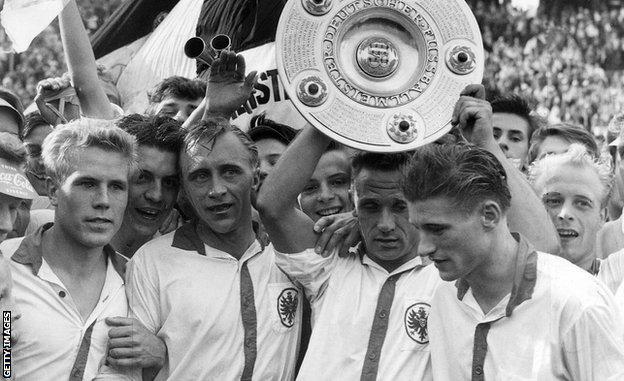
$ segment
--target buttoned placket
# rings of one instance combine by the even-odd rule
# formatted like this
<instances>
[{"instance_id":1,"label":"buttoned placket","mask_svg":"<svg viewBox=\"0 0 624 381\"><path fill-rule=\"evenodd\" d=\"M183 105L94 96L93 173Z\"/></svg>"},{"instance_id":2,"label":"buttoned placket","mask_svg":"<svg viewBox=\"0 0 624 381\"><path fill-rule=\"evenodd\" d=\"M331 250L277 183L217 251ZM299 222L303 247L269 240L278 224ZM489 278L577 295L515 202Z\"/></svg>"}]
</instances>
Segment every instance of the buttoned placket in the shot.
<instances>
[{"instance_id":1,"label":"buttoned placket","mask_svg":"<svg viewBox=\"0 0 624 381\"><path fill-rule=\"evenodd\" d=\"M472 374L471 381L484 381L484 364L488 349L487 342L487 336L492 325L496 322L506 317L506 307L510 299L510 293L505 297L491 310L485 315L473 295L469 288L461 302L461 306L468 314L472 315L477 323L475 329L473 347L473 356L471 374Z\"/></svg>"},{"instance_id":2,"label":"buttoned placket","mask_svg":"<svg viewBox=\"0 0 624 381\"><path fill-rule=\"evenodd\" d=\"M484 364L488 349L487 342L487 336L492 325L499 320L512 315L512 311L520 304L531 297L535 286L537 270L537 254L526 241L522 240L518 234L512 233L518 244L516 256L516 265L512 291L508 294L492 309L488 313L484 314L467 283L460 279L456 284L460 305L465 312L473 317L476 323L473 346L472 381L484 381Z\"/></svg>"},{"instance_id":3,"label":"buttoned placket","mask_svg":"<svg viewBox=\"0 0 624 381\"><path fill-rule=\"evenodd\" d=\"M244 337L243 347L244 361L244 366L241 378L242 381L251 381L253 377L253 372L257 356L257 313L255 303L255 294L253 282L249 268L249 262L262 253L264 249L258 241L255 241L238 260L227 253L220 253L212 256L212 258L226 261L236 267L236 272L239 284L240 294L241 320L243 325ZM210 249L206 246L205 249Z\"/></svg>"},{"instance_id":4,"label":"buttoned placket","mask_svg":"<svg viewBox=\"0 0 624 381\"><path fill-rule=\"evenodd\" d=\"M396 289L396 285L401 276L411 271L416 271L422 267L422 261L418 257L404 264L390 274L381 266L366 256L361 261L366 265L370 266L372 271L381 271L388 275L380 290L377 301L370 335L361 375L361 380L374 381L377 377L381 354L388 328L389 321L389 317L394 300Z\"/></svg>"},{"instance_id":5,"label":"buttoned placket","mask_svg":"<svg viewBox=\"0 0 624 381\"><path fill-rule=\"evenodd\" d=\"M54 272L44 259L42 259L42 264L37 276L50 285L70 316L72 317L73 323L81 329L81 335L78 347L78 351L70 376L70 381L79 380L83 378L91 342L91 337L93 329L98 318L102 313L115 298L119 292L124 292L124 283L120 276L116 272L111 261L107 259L107 269L105 281L97 304L87 319L84 321L81 315L67 288Z\"/></svg>"}]
</instances>

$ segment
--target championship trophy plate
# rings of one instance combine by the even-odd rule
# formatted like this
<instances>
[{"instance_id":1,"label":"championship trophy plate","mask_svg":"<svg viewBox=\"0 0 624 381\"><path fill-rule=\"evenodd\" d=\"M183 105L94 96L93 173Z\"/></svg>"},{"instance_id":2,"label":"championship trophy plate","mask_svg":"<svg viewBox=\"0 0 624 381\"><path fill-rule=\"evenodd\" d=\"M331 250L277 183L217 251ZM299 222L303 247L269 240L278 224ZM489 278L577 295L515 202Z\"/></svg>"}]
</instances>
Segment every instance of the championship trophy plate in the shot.
<instances>
[{"instance_id":1,"label":"championship trophy plate","mask_svg":"<svg viewBox=\"0 0 624 381\"><path fill-rule=\"evenodd\" d=\"M312 125L335 140L357 149L378 152L396 152L410 150L436 140L449 131L453 109L461 91L466 85L481 82L484 69L484 53L480 31L476 20L465 0L290 0L283 9L276 34L277 65L281 80L294 105Z\"/></svg>"}]
</instances>

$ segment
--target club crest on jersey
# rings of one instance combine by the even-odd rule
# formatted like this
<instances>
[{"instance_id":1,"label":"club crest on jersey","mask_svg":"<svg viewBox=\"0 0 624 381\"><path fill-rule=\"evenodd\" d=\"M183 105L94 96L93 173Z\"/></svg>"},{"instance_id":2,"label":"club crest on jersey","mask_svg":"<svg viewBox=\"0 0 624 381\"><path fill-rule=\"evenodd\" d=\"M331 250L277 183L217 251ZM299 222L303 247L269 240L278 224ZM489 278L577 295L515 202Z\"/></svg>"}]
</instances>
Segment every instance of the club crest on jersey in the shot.
<instances>
[{"instance_id":1,"label":"club crest on jersey","mask_svg":"<svg viewBox=\"0 0 624 381\"><path fill-rule=\"evenodd\" d=\"M284 326L289 328L293 326L295 322L296 314L298 303L298 295L299 291L294 288L285 288L280 294L277 301L277 308L278 312L281 322Z\"/></svg>"},{"instance_id":2,"label":"club crest on jersey","mask_svg":"<svg viewBox=\"0 0 624 381\"><path fill-rule=\"evenodd\" d=\"M406 331L409 337L420 344L426 344L429 342L427 322L430 310L430 305L426 303L416 303L407 308L405 313L404 322Z\"/></svg>"}]
</instances>

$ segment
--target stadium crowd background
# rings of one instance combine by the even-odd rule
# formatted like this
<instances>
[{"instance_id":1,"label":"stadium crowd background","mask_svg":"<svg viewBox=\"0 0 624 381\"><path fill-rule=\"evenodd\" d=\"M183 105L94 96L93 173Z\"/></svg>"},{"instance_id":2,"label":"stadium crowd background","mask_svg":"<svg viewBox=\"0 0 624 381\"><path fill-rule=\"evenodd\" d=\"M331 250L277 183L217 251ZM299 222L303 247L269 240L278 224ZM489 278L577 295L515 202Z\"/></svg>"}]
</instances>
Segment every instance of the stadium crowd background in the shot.
<instances>
[{"instance_id":1,"label":"stadium crowd background","mask_svg":"<svg viewBox=\"0 0 624 381\"><path fill-rule=\"evenodd\" d=\"M513 7L509 0L468 0L481 28L487 58L484 82L491 96L501 93L514 92L527 96L533 103L538 113L552 123L563 121L580 124L597 132L624 108L624 8L617 4L602 1L582 2L580 6L574 1L552 1L541 6L535 17L524 11ZM44 33L37 37L27 52L20 54L10 53L6 34L0 29L0 76L3 85L15 91L27 106L35 96L37 81L62 74L66 69L63 59L61 42L58 31L58 22L54 22ZM78 4L89 33L93 33L107 18L123 0L77 0Z\"/></svg>"}]
</instances>

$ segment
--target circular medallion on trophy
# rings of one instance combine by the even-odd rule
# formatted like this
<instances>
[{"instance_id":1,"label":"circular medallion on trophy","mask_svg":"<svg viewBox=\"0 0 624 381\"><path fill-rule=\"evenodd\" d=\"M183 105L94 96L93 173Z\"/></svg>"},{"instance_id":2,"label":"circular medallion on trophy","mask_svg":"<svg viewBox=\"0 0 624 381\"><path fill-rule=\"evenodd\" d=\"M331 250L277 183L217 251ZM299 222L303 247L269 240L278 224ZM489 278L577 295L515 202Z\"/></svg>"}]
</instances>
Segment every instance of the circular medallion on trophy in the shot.
<instances>
[{"instance_id":1,"label":"circular medallion on trophy","mask_svg":"<svg viewBox=\"0 0 624 381\"><path fill-rule=\"evenodd\" d=\"M480 83L483 74L484 56L480 31L473 15L464 0L291 0L283 8L276 37L278 70L283 83L295 106L310 123L334 139L358 149L381 152L405 151L433 141L448 132L453 109L461 91L467 84Z\"/></svg>"}]
</instances>

